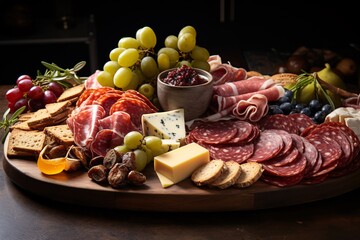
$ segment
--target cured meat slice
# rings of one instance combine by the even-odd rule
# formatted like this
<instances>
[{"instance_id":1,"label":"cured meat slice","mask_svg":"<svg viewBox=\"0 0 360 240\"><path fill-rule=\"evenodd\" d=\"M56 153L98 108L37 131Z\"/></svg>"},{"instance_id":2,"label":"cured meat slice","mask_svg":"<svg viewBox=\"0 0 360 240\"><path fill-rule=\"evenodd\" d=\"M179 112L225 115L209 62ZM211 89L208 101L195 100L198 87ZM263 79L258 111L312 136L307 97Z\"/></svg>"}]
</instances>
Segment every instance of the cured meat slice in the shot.
<instances>
[{"instance_id":1,"label":"cured meat slice","mask_svg":"<svg viewBox=\"0 0 360 240\"><path fill-rule=\"evenodd\" d=\"M330 174L323 174L315 177L305 178L304 177L301 183L304 184L310 185L311 184L317 184L322 182L326 180L329 175Z\"/></svg>"},{"instance_id":2,"label":"cured meat slice","mask_svg":"<svg viewBox=\"0 0 360 240\"><path fill-rule=\"evenodd\" d=\"M106 112L107 117L109 114L110 109L114 103L122 97L123 96L119 93L112 92L108 92L101 96L92 103L95 104L102 105Z\"/></svg>"},{"instance_id":3,"label":"cured meat slice","mask_svg":"<svg viewBox=\"0 0 360 240\"><path fill-rule=\"evenodd\" d=\"M230 143L233 144L244 143L248 143L250 139L254 136L252 136L256 130L254 130L254 126L252 124L245 121L238 120L233 122L234 126L237 128L237 132L235 136L226 143Z\"/></svg>"},{"instance_id":4,"label":"cured meat slice","mask_svg":"<svg viewBox=\"0 0 360 240\"><path fill-rule=\"evenodd\" d=\"M210 72L214 71L214 69L215 69L220 65L222 64L222 60L220 56L218 55L211 55L208 60L208 62L210 66Z\"/></svg>"},{"instance_id":5,"label":"cured meat slice","mask_svg":"<svg viewBox=\"0 0 360 240\"><path fill-rule=\"evenodd\" d=\"M220 159L224 161L234 161L240 163L242 163L246 161L253 154L254 150L254 144L250 143L242 145L234 145L226 144L216 145L204 144L200 143L201 145L209 150L210 155L211 159Z\"/></svg>"},{"instance_id":6,"label":"cured meat slice","mask_svg":"<svg viewBox=\"0 0 360 240\"><path fill-rule=\"evenodd\" d=\"M220 121L218 122L205 122L202 124L196 126L191 132L193 138L198 142L202 142L208 144L221 144L226 143L236 136L238 131L238 127L232 123L234 122L232 121Z\"/></svg>"},{"instance_id":7,"label":"cured meat slice","mask_svg":"<svg viewBox=\"0 0 360 240\"><path fill-rule=\"evenodd\" d=\"M159 110L157 108L149 99L139 92L135 90L130 89L126 91L125 92L123 97L128 98L126 97L133 98L134 98L142 101L147 104L150 108L156 112Z\"/></svg>"},{"instance_id":8,"label":"cured meat slice","mask_svg":"<svg viewBox=\"0 0 360 240\"><path fill-rule=\"evenodd\" d=\"M256 122L260 120L261 118L267 114L269 108L268 107L268 101L267 97L261 94L256 94L252 96L247 100L240 100L235 106L232 111L232 114L237 118L241 120L248 120L252 122Z\"/></svg>"},{"instance_id":9,"label":"cured meat slice","mask_svg":"<svg viewBox=\"0 0 360 240\"><path fill-rule=\"evenodd\" d=\"M290 133L290 135L292 138L294 146L297 148L300 153L304 153L305 149L304 142L302 141L302 137L299 136L299 135L292 133Z\"/></svg>"},{"instance_id":10,"label":"cured meat slice","mask_svg":"<svg viewBox=\"0 0 360 240\"><path fill-rule=\"evenodd\" d=\"M123 140L124 138L111 129L103 129L98 132L92 142L90 148L91 152L96 155L101 156L105 156L107 151L115 147L123 144Z\"/></svg>"},{"instance_id":11,"label":"cured meat slice","mask_svg":"<svg viewBox=\"0 0 360 240\"><path fill-rule=\"evenodd\" d=\"M93 89L95 90L90 90L90 95L89 93L85 93L88 95L87 98L82 99L82 96L84 93L80 96L81 97L78 99L82 101L78 101L77 106L80 107L84 105L92 105L94 101L98 99L99 97L103 95L107 92L111 90L113 90L113 88L109 87L100 87L102 88Z\"/></svg>"},{"instance_id":12,"label":"cured meat slice","mask_svg":"<svg viewBox=\"0 0 360 240\"><path fill-rule=\"evenodd\" d=\"M309 142L306 138L300 137L304 145L304 149L303 154L307 161L307 166L305 170L305 176L309 174L311 174L318 171L320 168L322 164L322 159L319 159L319 153L315 146ZM318 161L318 165L316 165L317 163Z\"/></svg>"},{"instance_id":13,"label":"cured meat slice","mask_svg":"<svg viewBox=\"0 0 360 240\"><path fill-rule=\"evenodd\" d=\"M210 72L213 77L214 86L226 83L227 82L232 82L246 79L246 70L242 68L237 68L229 64L228 64L223 63L219 64L210 71Z\"/></svg>"},{"instance_id":14,"label":"cured meat slice","mask_svg":"<svg viewBox=\"0 0 360 240\"><path fill-rule=\"evenodd\" d=\"M255 142L254 151L253 155L247 161L263 162L277 156L278 153L282 150L283 146L283 141L281 137L268 132L260 132L259 136Z\"/></svg>"},{"instance_id":15,"label":"cured meat slice","mask_svg":"<svg viewBox=\"0 0 360 240\"><path fill-rule=\"evenodd\" d=\"M119 111L123 111L129 113L131 117L131 121L133 122L138 129L141 129L141 118L143 114L152 113L157 112L151 108L144 102L138 99L132 98L121 98L115 103L111 106L109 114L111 115L115 112Z\"/></svg>"},{"instance_id":16,"label":"cured meat slice","mask_svg":"<svg viewBox=\"0 0 360 240\"><path fill-rule=\"evenodd\" d=\"M90 89L85 89L81 95L80 94L78 101L77 99L76 106L79 107L92 93L96 90L94 89L88 88Z\"/></svg>"},{"instance_id":17,"label":"cured meat slice","mask_svg":"<svg viewBox=\"0 0 360 240\"><path fill-rule=\"evenodd\" d=\"M318 134L311 134L306 137L307 141L308 140L314 145L321 155L323 160L323 163L321 167L323 168L330 165L335 162L337 163L342 153L342 151L340 145L334 140L326 136L325 136Z\"/></svg>"},{"instance_id":18,"label":"cured meat slice","mask_svg":"<svg viewBox=\"0 0 360 240\"><path fill-rule=\"evenodd\" d=\"M280 85L276 85L269 88L255 92L252 92L234 96L225 97L217 95L214 95L213 102L211 103L218 107L217 108L219 112L220 111L232 106L242 100L246 100L253 96L255 94L261 94L265 96L269 102L278 100L280 97L284 96L285 92L284 88Z\"/></svg>"},{"instance_id":19,"label":"cured meat slice","mask_svg":"<svg viewBox=\"0 0 360 240\"><path fill-rule=\"evenodd\" d=\"M120 136L125 138L125 135L131 131L133 131L138 130L136 126L132 123L131 118L131 117L127 112L119 111L118 111L109 116L99 120L99 128L100 130L105 129L110 129L112 130Z\"/></svg>"},{"instance_id":20,"label":"cured meat slice","mask_svg":"<svg viewBox=\"0 0 360 240\"><path fill-rule=\"evenodd\" d=\"M90 143L94 138L98 131L99 123L98 125L98 120L102 119L106 115L105 111L103 107L99 105L88 105L83 108L80 112L67 120L67 122L74 135L74 141L78 146L90 148Z\"/></svg>"},{"instance_id":21,"label":"cured meat slice","mask_svg":"<svg viewBox=\"0 0 360 240\"><path fill-rule=\"evenodd\" d=\"M308 127L312 125L316 125L311 119L310 117L304 114L298 113L294 113L287 116L295 123L299 130L299 134L300 134Z\"/></svg>"},{"instance_id":22,"label":"cured meat slice","mask_svg":"<svg viewBox=\"0 0 360 240\"><path fill-rule=\"evenodd\" d=\"M247 79L234 82L229 82L219 85L213 87L214 94L225 97L230 96L234 96L251 92L256 92L260 90L266 89L274 85L275 85L275 83L272 79L268 79L262 76L255 76Z\"/></svg>"},{"instance_id":23,"label":"cured meat slice","mask_svg":"<svg viewBox=\"0 0 360 240\"><path fill-rule=\"evenodd\" d=\"M100 83L97 81L97 77L101 71L99 70L97 70L85 80L85 88L88 89L95 89L100 88L102 87Z\"/></svg>"},{"instance_id":24,"label":"cured meat slice","mask_svg":"<svg viewBox=\"0 0 360 240\"><path fill-rule=\"evenodd\" d=\"M287 165L279 166L272 165L265 163L263 165L265 172L272 175L284 177L292 176L301 174L302 176L306 167L306 162L307 162L305 158L302 154L297 154L296 160Z\"/></svg>"},{"instance_id":25,"label":"cured meat slice","mask_svg":"<svg viewBox=\"0 0 360 240\"><path fill-rule=\"evenodd\" d=\"M264 163L265 164L270 166L279 167L291 164L296 160L299 154L301 154L297 148L296 147L292 147L286 154L279 156L276 157Z\"/></svg>"},{"instance_id":26,"label":"cured meat slice","mask_svg":"<svg viewBox=\"0 0 360 240\"><path fill-rule=\"evenodd\" d=\"M274 185L280 187L287 187L295 185L301 182L303 178L303 173L301 173L296 175L285 177L275 176L273 175L267 174L264 172L261 177L261 180L269 184Z\"/></svg>"},{"instance_id":27,"label":"cured meat slice","mask_svg":"<svg viewBox=\"0 0 360 240\"><path fill-rule=\"evenodd\" d=\"M317 160L313 160L315 163L312 169L310 167L306 169L305 170L305 176L303 177L308 178L310 178L321 169L323 161L323 159L320 153L319 153L317 158L315 159ZM308 162L309 164L309 161Z\"/></svg>"},{"instance_id":28,"label":"cured meat slice","mask_svg":"<svg viewBox=\"0 0 360 240\"><path fill-rule=\"evenodd\" d=\"M279 135L282 139L283 141L283 145L284 145L282 149L277 156L279 157L288 153L289 150L293 147L293 143L291 135L286 131L285 130L277 129L269 129L264 131L264 132L268 132L270 133Z\"/></svg>"},{"instance_id":29,"label":"cured meat slice","mask_svg":"<svg viewBox=\"0 0 360 240\"><path fill-rule=\"evenodd\" d=\"M261 119L258 123L260 130L273 129L278 129L283 130L289 133L299 134L298 133L298 128L295 123L288 118L288 115L278 114L274 114L276 115L267 115Z\"/></svg>"}]
</instances>

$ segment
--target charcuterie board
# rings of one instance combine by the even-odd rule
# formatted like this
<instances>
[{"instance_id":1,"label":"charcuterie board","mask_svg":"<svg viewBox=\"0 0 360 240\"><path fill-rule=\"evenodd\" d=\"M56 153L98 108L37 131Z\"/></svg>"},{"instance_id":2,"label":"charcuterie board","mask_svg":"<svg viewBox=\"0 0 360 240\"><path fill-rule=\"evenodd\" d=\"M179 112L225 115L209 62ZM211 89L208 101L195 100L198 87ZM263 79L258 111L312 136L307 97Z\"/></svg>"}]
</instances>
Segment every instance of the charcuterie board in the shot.
<instances>
[{"instance_id":1,"label":"charcuterie board","mask_svg":"<svg viewBox=\"0 0 360 240\"><path fill-rule=\"evenodd\" d=\"M288 187L276 187L259 181L247 188L242 189L232 188L224 190L197 187L188 179L168 188L162 187L151 165L147 166L143 173L148 177L145 185L138 187L127 187L119 189L114 189L108 186L103 186L91 181L87 175L86 171L66 172L51 176L42 174L34 161L21 159L8 159L7 154L8 137L4 145L4 154L3 167L8 177L18 186L34 194L56 201L85 206L126 210L143 211L182 212L208 212L252 210L274 208L312 202L337 196L356 189L360 184L360 170L342 177L328 179L324 182L312 185L299 185Z\"/></svg>"}]
</instances>

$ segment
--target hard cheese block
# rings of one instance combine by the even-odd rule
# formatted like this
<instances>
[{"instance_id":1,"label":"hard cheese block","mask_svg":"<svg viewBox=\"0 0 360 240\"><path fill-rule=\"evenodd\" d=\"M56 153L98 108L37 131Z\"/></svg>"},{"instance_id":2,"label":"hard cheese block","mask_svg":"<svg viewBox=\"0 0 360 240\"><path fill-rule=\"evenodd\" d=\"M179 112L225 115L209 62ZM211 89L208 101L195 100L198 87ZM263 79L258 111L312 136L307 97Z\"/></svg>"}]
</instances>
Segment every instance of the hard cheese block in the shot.
<instances>
[{"instance_id":1,"label":"hard cheese block","mask_svg":"<svg viewBox=\"0 0 360 240\"><path fill-rule=\"evenodd\" d=\"M163 187L168 187L181 181L187 178L198 168L202 165L210 161L210 156L209 151L205 148L195 143L190 144L186 145L179 148L155 157L154 158L154 168L156 172Z\"/></svg>"},{"instance_id":2,"label":"hard cheese block","mask_svg":"<svg viewBox=\"0 0 360 240\"><path fill-rule=\"evenodd\" d=\"M186 134L185 126L184 109L176 109L176 110L161 112L145 114L142 115L142 122L143 134L147 136L149 135L153 136L157 136L163 139L173 139L180 142L185 138Z\"/></svg>"}]
</instances>

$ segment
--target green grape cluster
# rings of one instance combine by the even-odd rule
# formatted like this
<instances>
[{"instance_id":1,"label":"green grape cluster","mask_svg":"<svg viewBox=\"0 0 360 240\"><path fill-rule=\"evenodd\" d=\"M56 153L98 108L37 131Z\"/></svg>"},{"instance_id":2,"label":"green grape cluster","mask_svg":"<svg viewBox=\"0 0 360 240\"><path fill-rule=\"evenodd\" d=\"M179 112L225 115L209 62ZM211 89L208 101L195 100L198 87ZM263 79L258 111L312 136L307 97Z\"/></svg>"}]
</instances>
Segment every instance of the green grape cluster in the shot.
<instances>
[{"instance_id":1,"label":"green grape cluster","mask_svg":"<svg viewBox=\"0 0 360 240\"><path fill-rule=\"evenodd\" d=\"M118 146L114 148L117 152L121 153L125 153L131 151L133 151L135 155L135 163L137 171L142 171L146 166L148 164L153 161L154 157L164 153L168 150L163 147L161 138L154 136L145 136L141 133L137 131L131 131L125 135L124 140L124 144Z\"/></svg>"},{"instance_id":2,"label":"green grape cluster","mask_svg":"<svg viewBox=\"0 0 360 240\"><path fill-rule=\"evenodd\" d=\"M186 26L181 29L177 36L173 35L167 36L164 42L164 46L157 51L155 49L157 42L157 36L152 28L145 26L136 31L135 37L122 37L118 42L118 46L110 51L109 56L109 60L103 65L103 69L97 77L97 81L103 86L107 86L117 88L124 90L132 89L137 90L145 96L154 102L156 101L156 77L162 71L172 68L181 66L185 64L192 67L203 69L209 72L210 66L207 61L210 55L207 49L198 45L196 39L196 29L192 26Z\"/></svg>"},{"instance_id":3,"label":"green grape cluster","mask_svg":"<svg viewBox=\"0 0 360 240\"><path fill-rule=\"evenodd\" d=\"M164 47L160 49L157 53L157 59L159 70L161 71L175 67L179 67L183 65L192 66L190 67L199 68L210 72L210 66L207 60L210 56L209 51L205 48L199 45L196 40L197 34L196 29L192 26L185 26L179 31L178 36L172 35L168 35L165 39L164 43Z\"/></svg>"}]
</instances>

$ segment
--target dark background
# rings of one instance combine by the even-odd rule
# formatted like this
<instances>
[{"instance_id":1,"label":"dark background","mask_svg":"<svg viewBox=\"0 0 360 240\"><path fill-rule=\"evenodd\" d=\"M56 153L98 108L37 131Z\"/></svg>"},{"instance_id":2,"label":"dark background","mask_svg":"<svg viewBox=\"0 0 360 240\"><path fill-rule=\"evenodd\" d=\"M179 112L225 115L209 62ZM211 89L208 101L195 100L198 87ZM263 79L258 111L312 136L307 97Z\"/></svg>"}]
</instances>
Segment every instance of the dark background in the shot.
<instances>
[{"instance_id":1,"label":"dark background","mask_svg":"<svg viewBox=\"0 0 360 240\"><path fill-rule=\"evenodd\" d=\"M224 61L229 61L235 66L249 68L245 53L275 53L279 56L285 56L301 46L331 49L345 55L358 57L359 53L350 44L359 44L359 32L358 9L353 5L344 0L333 5L328 2L320 3L314 3L303 1L289 1L285 4L275 3L271 1L264 3L257 1L238 1L224 0L225 6L224 17L221 22L220 0L148 1L119 1L105 0L83 1L55 0L30 2L18 0L4 3L0 11L1 19L0 49L1 53L1 84L14 83L19 75L28 74L35 77L37 70L45 70L40 61L54 62L62 67L69 68L83 59L89 63L78 75L86 76L92 73L88 44L84 42L51 43L46 41L41 44L14 44L13 40L36 39L40 38L87 37L90 27L86 20L93 14L96 45L96 68L101 69L104 63L108 60L109 52L116 47L120 38L127 36L135 37L136 30L147 25L154 29L158 39L157 48L162 47L166 36L172 34L176 35L183 26L190 25L194 26L198 32L197 43L209 50L210 54L219 54ZM69 16L71 21L68 30L63 30L63 23L59 20L64 16Z\"/></svg>"}]
</instances>

